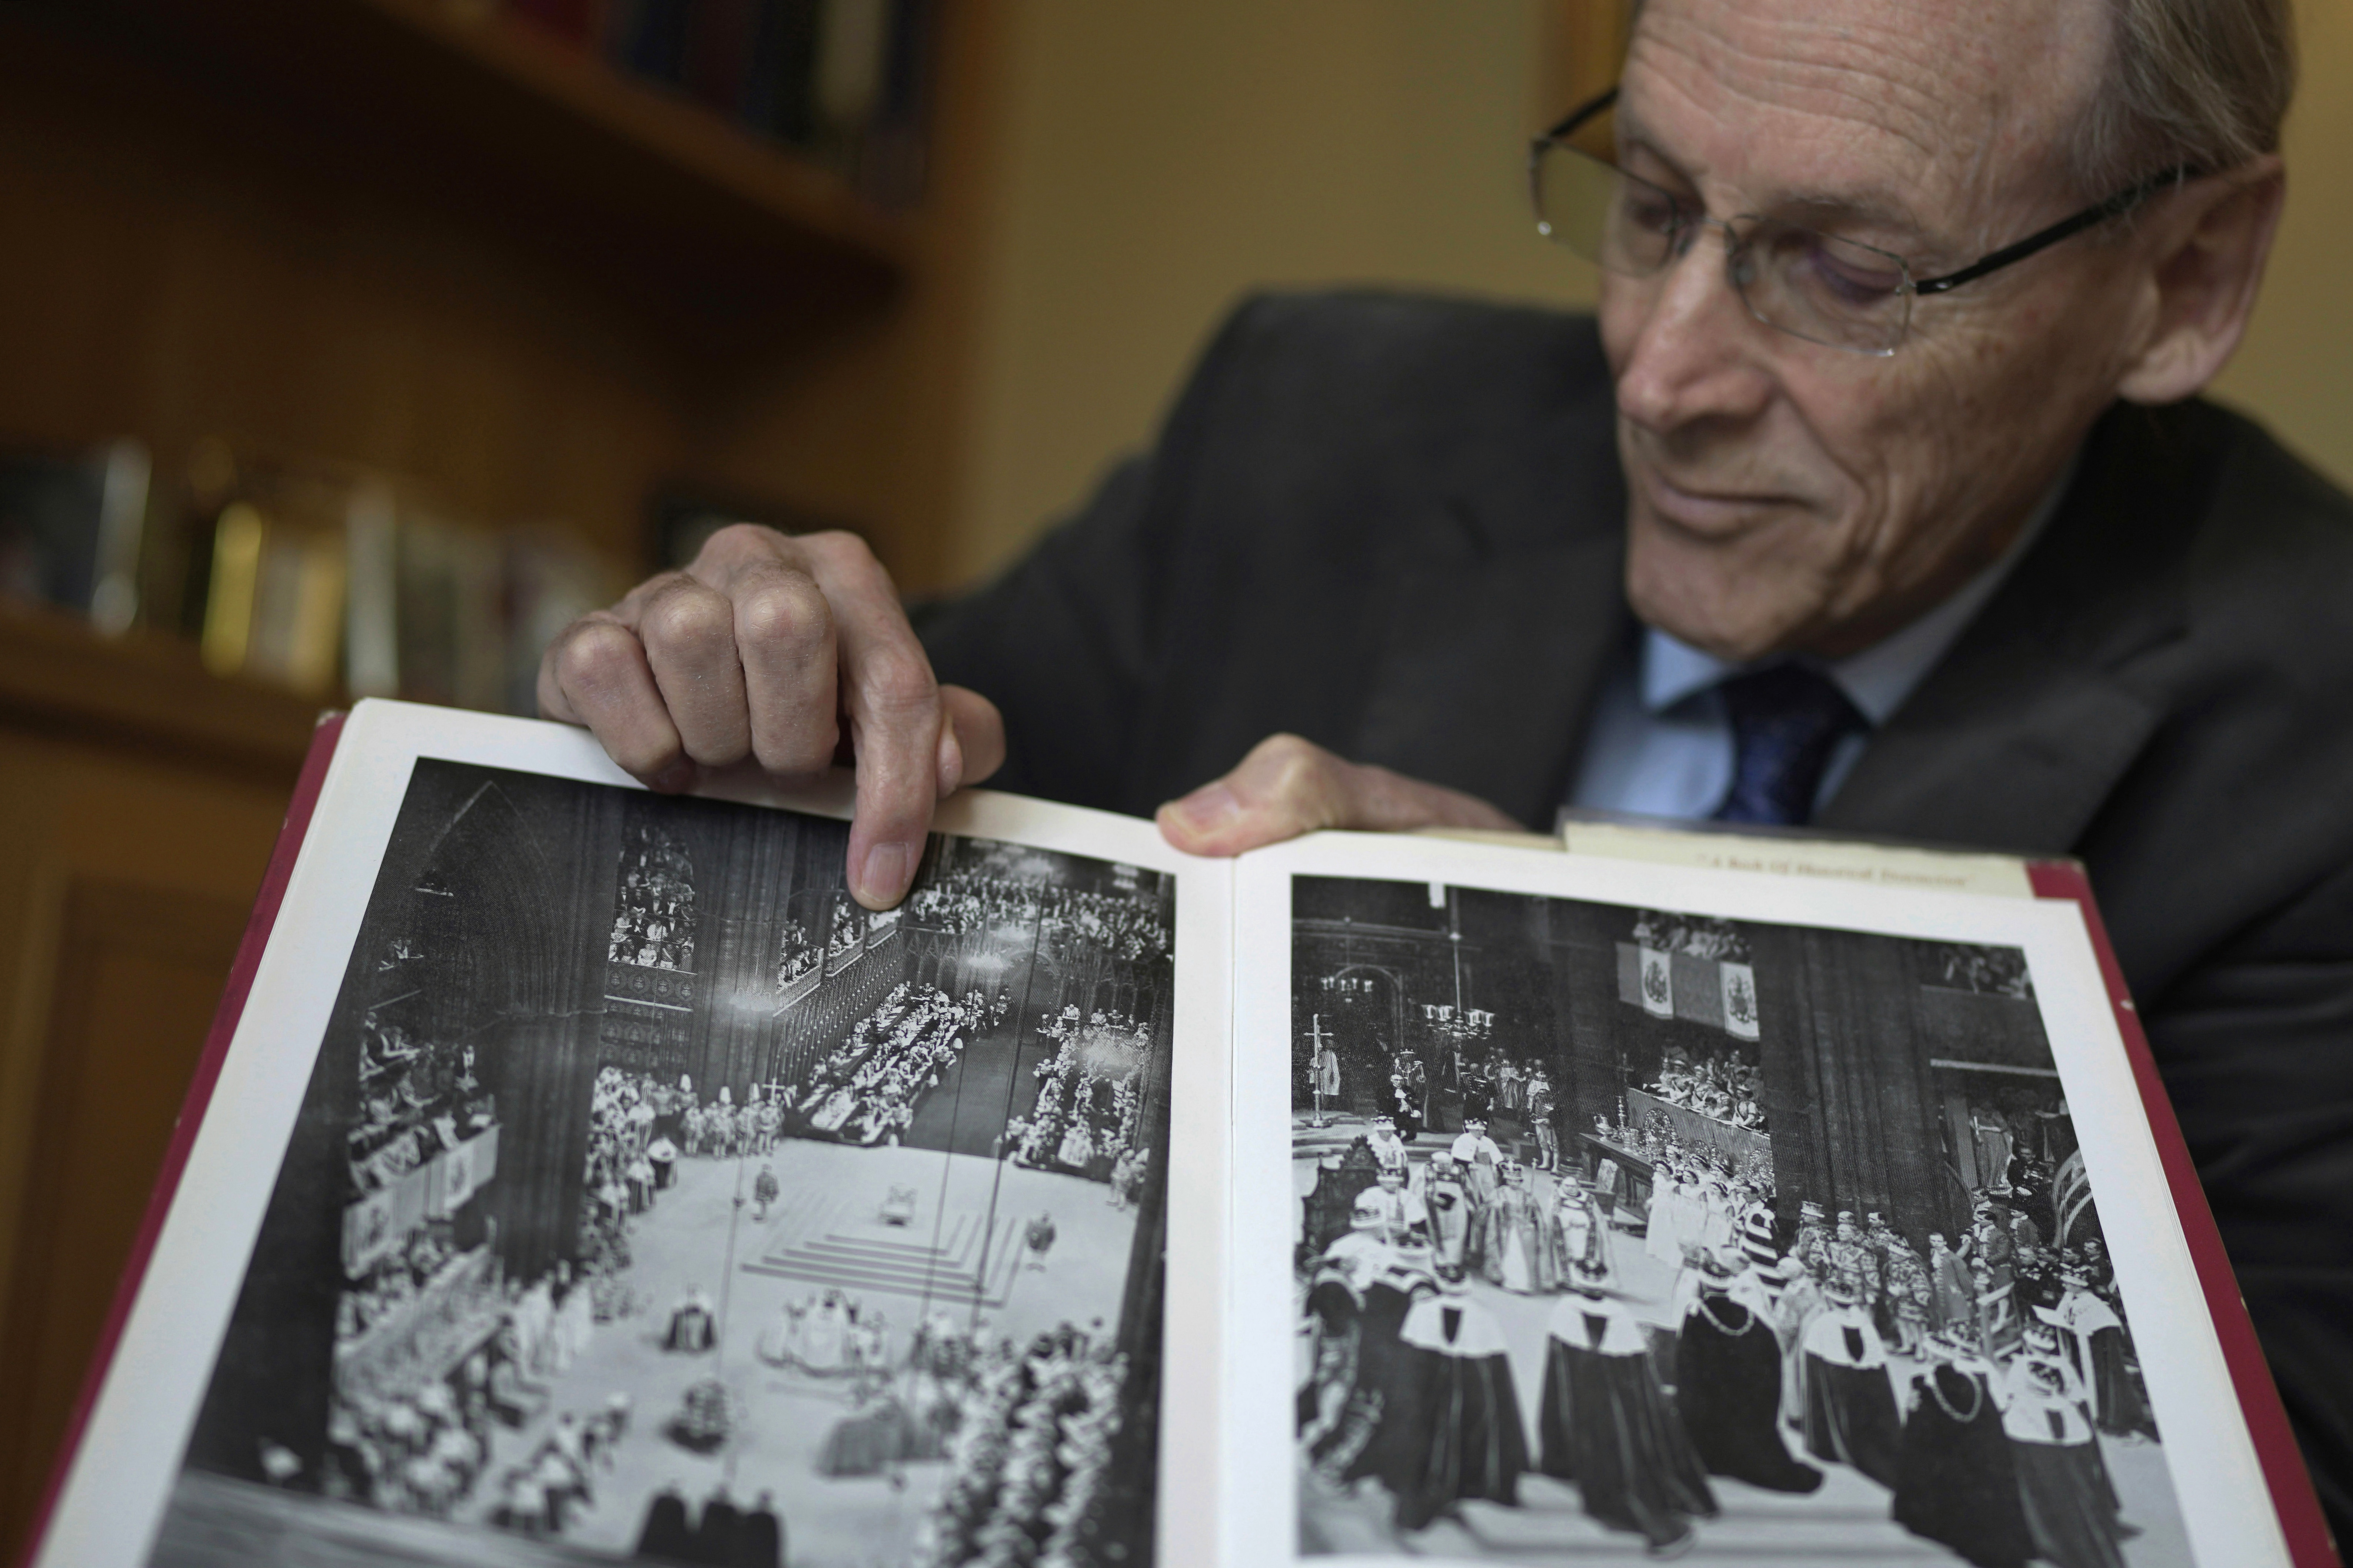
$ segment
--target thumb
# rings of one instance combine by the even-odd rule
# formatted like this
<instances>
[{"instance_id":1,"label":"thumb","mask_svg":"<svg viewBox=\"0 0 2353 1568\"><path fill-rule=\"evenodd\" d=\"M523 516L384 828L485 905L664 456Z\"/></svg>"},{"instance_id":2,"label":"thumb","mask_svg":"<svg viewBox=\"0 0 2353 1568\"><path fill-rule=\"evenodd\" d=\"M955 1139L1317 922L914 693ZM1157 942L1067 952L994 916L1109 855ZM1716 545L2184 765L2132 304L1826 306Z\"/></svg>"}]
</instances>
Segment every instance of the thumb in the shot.
<instances>
[{"instance_id":1,"label":"thumb","mask_svg":"<svg viewBox=\"0 0 2353 1568\"><path fill-rule=\"evenodd\" d=\"M1487 803L1458 791L1412 779L1377 766L1353 763L1294 734L1278 734L1260 742L1230 773L1161 807L1155 816L1167 842L1183 852L1208 856L1230 856L1324 828L1393 831L1439 826L1520 830L1521 825Z\"/></svg>"}]
</instances>

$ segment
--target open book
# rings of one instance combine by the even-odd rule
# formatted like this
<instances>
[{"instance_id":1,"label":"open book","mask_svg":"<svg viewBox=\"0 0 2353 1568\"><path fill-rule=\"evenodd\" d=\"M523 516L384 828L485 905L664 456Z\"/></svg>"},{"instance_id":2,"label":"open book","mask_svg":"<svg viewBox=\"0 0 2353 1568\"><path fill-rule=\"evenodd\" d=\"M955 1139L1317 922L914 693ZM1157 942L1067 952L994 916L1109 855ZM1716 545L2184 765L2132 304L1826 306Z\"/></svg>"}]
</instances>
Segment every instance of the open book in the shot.
<instances>
[{"instance_id":1,"label":"open book","mask_svg":"<svg viewBox=\"0 0 2353 1568\"><path fill-rule=\"evenodd\" d=\"M1176 855L1146 822L974 792L944 806L914 891L897 911L870 915L841 893L848 794L781 797L754 778L670 799L637 788L581 731L374 701L322 726L34 1551L41 1568L259 1563L1267 1564L1319 1557L1531 1563L1623 1560L2316 1566L2334 1557L2080 873L2068 865L1841 869L1811 848L1777 873L1524 845L1328 834L1220 862Z\"/></svg>"}]
</instances>

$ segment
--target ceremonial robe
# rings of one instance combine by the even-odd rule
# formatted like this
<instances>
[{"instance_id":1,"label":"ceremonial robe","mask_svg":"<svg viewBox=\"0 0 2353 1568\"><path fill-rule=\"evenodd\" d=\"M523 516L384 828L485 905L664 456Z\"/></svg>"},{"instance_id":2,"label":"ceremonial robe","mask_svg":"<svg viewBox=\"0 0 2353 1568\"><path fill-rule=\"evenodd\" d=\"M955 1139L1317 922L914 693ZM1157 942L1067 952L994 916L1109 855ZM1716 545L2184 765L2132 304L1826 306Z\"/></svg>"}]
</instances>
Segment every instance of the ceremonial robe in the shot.
<instances>
[{"instance_id":1,"label":"ceremonial robe","mask_svg":"<svg viewBox=\"0 0 2353 1568\"><path fill-rule=\"evenodd\" d=\"M2137 1372L2129 1363L2126 1335L2121 1321L2105 1301L2084 1290L2071 1288L2061 1299L2054 1312L2073 1368L2091 1391L2095 1422L2101 1431L2118 1436L2134 1433L2156 1436L2155 1422Z\"/></svg>"},{"instance_id":2,"label":"ceremonial robe","mask_svg":"<svg viewBox=\"0 0 2353 1568\"><path fill-rule=\"evenodd\" d=\"M1470 1194L1461 1180L1450 1178L1430 1182L1423 1199L1430 1221L1433 1265L1463 1268L1470 1254L1471 1229L1475 1212Z\"/></svg>"},{"instance_id":3,"label":"ceremonial robe","mask_svg":"<svg viewBox=\"0 0 2353 1568\"><path fill-rule=\"evenodd\" d=\"M1438 1296L1413 1304L1398 1330L1391 1418L1384 1420L1377 1461L1379 1475L1395 1497L1397 1523L1403 1530L1421 1530L1458 1500L1475 1498L1515 1505L1519 1478L1527 1467L1526 1439L1500 1324L1484 1306L1463 1296Z\"/></svg>"},{"instance_id":4,"label":"ceremonial robe","mask_svg":"<svg viewBox=\"0 0 2353 1568\"><path fill-rule=\"evenodd\" d=\"M2038 1555L2061 1568L2124 1568L2117 1500L2098 1448L2095 1435L2078 1407L2079 1386L2046 1389L2033 1377L2034 1363L2021 1360L2011 1366L2012 1400L2004 1415L2005 1428L2011 1439L2021 1507Z\"/></svg>"},{"instance_id":5,"label":"ceremonial robe","mask_svg":"<svg viewBox=\"0 0 2353 1568\"><path fill-rule=\"evenodd\" d=\"M649 1500L635 1552L637 1557L680 1563L692 1563L696 1555L696 1537L684 1498L673 1488L665 1488Z\"/></svg>"},{"instance_id":6,"label":"ceremonial robe","mask_svg":"<svg viewBox=\"0 0 2353 1568\"><path fill-rule=\"evenodd\" d=\"M1724 1292L1704 1289L1682 1321L1675 1400L1682 1425L1708 1471L1777 1491L1808 1493L1820 1486L1821 1473L1791 1457L1780 1437L1781 1354L1778 1341L1759 1310Z\"/></svg>"},{"instance_id":7,"label":"ceremonial robe","mask_svg":"<svg viewBox=\"0 0 2353 1568\"><path fill-rule=\"evenodd\" d=\"M1884 1347L1864 1308L1835 1305L1814 1318L1804 1337L1805 1384L1803 1428L1807 1448L1816 1458L1845 1463L1891 1489L1897 1485L1901 1425L1886 1368Z\"/></svg>"},{"instance_id":8,"label":"ceremonial robe","mask_svg":"<svg viewBox=\"0 0 2353 1568\"><path fill-rule=\"evenodd\" d=\"M784 1568L785 1531L779 1517L765 1504L743 1514L736 1531L734 1547L728 1568Z\"/></svg>"},{"instance_id":9,"label":"ceremonial robe","mask_svg":"<svg viewBox=\"0 0 2353 1568\"><path fill-rule=\"evenodd\" d=\"M1640 1532L1653 1546L1663 1546L1689 1533L1693 1517L1713 1517L1717 1510L1702 1461L1651 1370L1642 1330L1620 1300L1572 1294L1562 1299L1552 1314L1539 1426L1540 1469L1577 1484L1587 1513L1607 1527Z\"/></svg>"},{"instance_id":10,"label":"ceremonial robe","mask_svg":"<svg viewBox=\"0 0 2353 1568\"><path fill-rule=\"evenodd\" d=\"M1560 1289L1564 1279L1558 1272L1559 1249L1550 1234L1550 1217L1545 1205L1523 1185L1508 1184L1501 1187L1480 1218L1482 1238L1480 1253L1481 1273L1492 1283L1520 1294L1551 1293Z\"/></svg>"},{"instance_id":11,"label":"ceremonial robe","mask_svg":"<svg viewBox=\"0 0 2353 1568\"><path fill-rule=\"evenodd\" d=\"M1931 1368L1918 1384L1918 1399L1905 1426L1892 1517L1908 1531L1947 1546L1978 1568L2020 1568L2033 1553L2033 1544L2021 1508L2011 1449L1999 1405L1983 1379L1946 1363Z\"/></svg>"}]
</instances>

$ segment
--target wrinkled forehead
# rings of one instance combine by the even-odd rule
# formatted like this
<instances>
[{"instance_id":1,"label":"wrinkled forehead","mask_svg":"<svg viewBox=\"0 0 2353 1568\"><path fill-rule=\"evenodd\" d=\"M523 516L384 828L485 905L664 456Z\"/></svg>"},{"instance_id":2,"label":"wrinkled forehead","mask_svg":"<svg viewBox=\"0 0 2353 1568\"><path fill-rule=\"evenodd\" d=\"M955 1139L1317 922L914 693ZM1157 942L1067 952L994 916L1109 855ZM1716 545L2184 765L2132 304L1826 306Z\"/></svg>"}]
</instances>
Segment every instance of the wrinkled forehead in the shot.
<instances>
[{"instance_id":1,"label":"wrinkled forehead","mask_svg":"<svg viewBox=\"0 0 2353 1568\"><path fill-rule=\"evenodd\" d=\"M1620 132L1651 146L1713 197L1716 186L1753 212L1799 205L1844 205L1915 220L1926 230L1972 226L2046 195L2062 181L2060 152L2095 89L2108 49L2101 0L1645 0L1639 12L1621 86Z\"/></svg>"}]
</instances>

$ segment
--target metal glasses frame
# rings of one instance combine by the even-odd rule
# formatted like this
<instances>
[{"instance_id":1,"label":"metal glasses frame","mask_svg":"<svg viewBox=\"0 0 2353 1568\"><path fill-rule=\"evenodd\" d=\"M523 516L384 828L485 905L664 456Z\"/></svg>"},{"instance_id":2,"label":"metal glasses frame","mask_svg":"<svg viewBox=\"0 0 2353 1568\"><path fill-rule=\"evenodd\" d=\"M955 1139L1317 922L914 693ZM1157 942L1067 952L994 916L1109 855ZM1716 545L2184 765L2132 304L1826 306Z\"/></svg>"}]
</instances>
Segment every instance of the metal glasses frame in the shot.
<instances>
[{"instance_id":1,"label":"metal glasses frame","mask_svg":"<svg viewBox=\"0 0 2353 1568\"><path fill-rule=\"evenodd\" d=\"M1932 279L1913 280L1908 261L1893 257L1903 268L1905 280L1896 291L1923 296L1940 294L2002 269L2072 236L2127 212L2167 187L2200 176L2205 172L2191 163L2178 164L1955 271ZM1551 129L1532 141L1529 161L1532 202L1536 202L1539 223L1547 222L1540 205L1539 166L1546 152L1615 103L1620 89L1613 87L1573 110Z\"/></svg>"}]
</instances>

